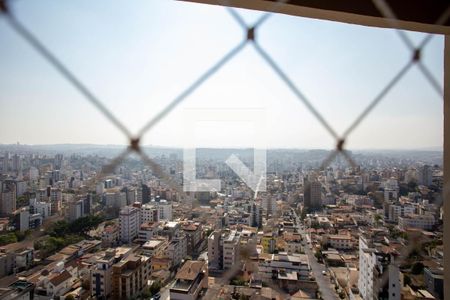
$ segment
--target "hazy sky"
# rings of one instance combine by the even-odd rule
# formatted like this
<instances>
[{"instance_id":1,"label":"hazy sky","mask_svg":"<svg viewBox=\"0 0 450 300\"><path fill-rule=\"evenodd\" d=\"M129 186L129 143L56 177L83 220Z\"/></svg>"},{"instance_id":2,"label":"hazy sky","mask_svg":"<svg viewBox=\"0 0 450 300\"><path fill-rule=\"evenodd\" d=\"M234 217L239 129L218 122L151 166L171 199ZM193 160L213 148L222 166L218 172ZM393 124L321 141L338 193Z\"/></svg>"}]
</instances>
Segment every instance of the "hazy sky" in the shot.
<instances>
[{"instance_id":1,"label":"hazy sky","mask_svg":"<svg viewBox=\"0 0 450 300\"><path fill-rule=\"evenodd\" d=\"M132 132L136 132L207 69L243 39L243 31L225 9L220 7L172 1L44 1L16 0L13 7L19 19L73 71ZM252 48L248 46L144 136L143 144L183 146L186 139L199 146L229 147L246 146L265 144L269 147L330 148L335 144L333 139ZM257 32L257 39L338 133L343 133L357 116L410 58L410 53L393 30L380 29L274 14ZM124 136L20 37L16 35L0 15L0 143L19 143L34 144L69 143L126 144ZM420 148L442 145L442 100L415 66L349 137L347 145L350 149L373 148ZM443 36L434 36L422 55L425 63L442 85L443 59ZM224 119L249 111L262 113L266 135L255 134L255 124L245 120L213 122L201 119L202 115L223 108ZM188 130L186 114L200 116L196 130ZM240 11L247 22L254 22L262 12ZM408 32L417 45L425 34Z\"/></svg>"}]
</instances>

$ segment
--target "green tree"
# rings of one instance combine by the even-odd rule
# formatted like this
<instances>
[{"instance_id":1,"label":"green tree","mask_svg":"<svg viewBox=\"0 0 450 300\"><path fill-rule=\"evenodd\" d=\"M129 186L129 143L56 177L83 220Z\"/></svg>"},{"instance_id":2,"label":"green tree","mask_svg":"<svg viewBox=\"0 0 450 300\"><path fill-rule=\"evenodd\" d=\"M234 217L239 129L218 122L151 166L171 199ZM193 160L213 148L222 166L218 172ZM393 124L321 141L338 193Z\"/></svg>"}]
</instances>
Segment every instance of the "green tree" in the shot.
<instances>
[{"instance_id":1,"label":"green tree","mask_svg":"<svg viewBox=\"0 0 450 300\"><path fill-rule=\"evenodd\" d=\"M17 208L24 207L29 205L29 201L28 197L27 197L24 195L17 197L16 204Z\"/></svg>"},{"instance_id":2,"label":"green tree","mask_svg":"<svg viewBox=\"0 0 450 300\"><path fill-rule=\"evenodd\" d=\"M85 234L89 231L97 227L98 225L104 221L105 220L101 217L97 215L89 215L84 217L77 219L71 223L70 223L68 228L70 233L81 233Z\"/></svg>"},{"instance_id":3,"label":"green tree","mask_svg":"<svg viewBox=\"0 0 450 300\"><path fill-rule=\"evenodd\" d=\"M323 255L321 250L318 250L315 254L315 256L318 261L322 261L323 259Z\"/></svg>"},{"instance_id":4,"label":"green tree","mask_svg":"<svg viewBox=\"0 0 450 300\"><path fill-rule=\"evenodd\" d=\"M51 226L47 231L47 235L48 234L55 237L59 237L63 236L67 234L69 230L69 225L67 221L63 220L53 223Z\"/></svg>"},{"instance_id":5,"label":"green tree","mask_svg":"<svg viewBox=\"0 0 450 300\"><path fill-rule=\"evenodd\" d=\"M232 285L239 286L244 286L246 285L246 281L241 277L239 276L234 278L230 281L231 286Z\"/></svg>"},{"instance_id":6,"label":"green tree","mask_svg":"<svg viewBox=\"0 0 450 300\"><path fill-rule=\"evenodd\" d=\"M153 295L157 294L160 290L162 286L161 282L159 280L154 282L153 282L149 289L149 290L151 294L152 295Z\"/></svg>"},{"instance_id":7,"label":"green tree","mask_svg":"<svg viewBox=\"0 0 450 300\"><path fill-rule=\"evenodd\" d=\"M66 299L64 300L75 300L75 297L71 294L70 294L64 298Z\"/></svg>"},{"instance_id":8,"label":"green tree","mask_svg":"<svg viewBox=\"0 0 450 300\"><path fill-rule=\"evenodd\" d=\"M141 298L144 299L150 299L152 295L149 289L150 288L146 288L142 291L141 296Z\"/></svg>"},{"instance_id":9,"label":"green tree","mask_svg":"<svg viewBox=\"0 0 450 300\"><path fill-rule=\"evenodd\" d=\"M379 214L375 214L374 218L376 223L378 223L384 218Z\"/></svg>"},{"instance_id":10,"label":"green tree","mask_svg":"<svg viewBox=\"0 0 450 300\"><path fill-rule=\"evenodd\" d=\"M12 243L18 242L18 240L16 234L14 232L10 232L10 233L0 235L0 246L6 245Z\"/></svg>"}]
</instances>

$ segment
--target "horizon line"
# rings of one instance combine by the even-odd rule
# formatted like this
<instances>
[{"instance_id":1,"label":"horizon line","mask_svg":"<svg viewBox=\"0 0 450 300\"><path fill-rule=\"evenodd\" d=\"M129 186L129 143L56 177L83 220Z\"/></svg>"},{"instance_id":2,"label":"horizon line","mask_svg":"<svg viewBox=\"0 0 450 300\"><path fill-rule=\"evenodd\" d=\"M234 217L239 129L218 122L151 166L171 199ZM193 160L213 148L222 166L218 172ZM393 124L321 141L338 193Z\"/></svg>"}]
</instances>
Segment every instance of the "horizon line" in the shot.
<instances>
[{"instance_id":1,"label":"horizon line","mask_svg":"<svg viewBox=\"0 0 450 300\"><path fill-rule=\"evenodd\" d=\"M142 148L160 148L185 149L190 149L194 148L199 149L229 150L236 149L242 150L253 149L263 149L260 147L257 148L249 146L235 146L231 147L223 146L192 146L188 147L168 145L156 145L148 144L146 145L141 145ZM44 146L87 146L120 147L128 147L128 144L105 144L83 143L62 143L40 144L24 144L20 143L14 144L0 143L0 147L5 146L37 146L35 147ZM443 152L443 146L423 146L425 147L409 148L359 148L345 149L351 151L422 151ZM276 147L265 147L265 149L270 150L319 150L330 151L335 150L335 148L301 147L287 147L280 146Z\"/></svg>"}]
</instances>

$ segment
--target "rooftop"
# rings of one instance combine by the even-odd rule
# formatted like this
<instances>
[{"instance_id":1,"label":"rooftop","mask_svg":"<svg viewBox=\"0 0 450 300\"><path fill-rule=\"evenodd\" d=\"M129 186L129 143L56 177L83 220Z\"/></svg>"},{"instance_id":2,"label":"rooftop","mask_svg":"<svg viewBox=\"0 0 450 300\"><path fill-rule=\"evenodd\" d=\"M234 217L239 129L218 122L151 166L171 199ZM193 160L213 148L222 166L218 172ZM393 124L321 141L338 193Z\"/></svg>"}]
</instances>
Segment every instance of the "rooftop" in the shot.
<instances>
[{"instance_id":1,"label":"rooftop","mask_svg":"<svg viewBox=\"0 0 450 300\"><path fill-rule=\"evenodd\" d=\"M186 261L185 263L177 273L176 275L176 279L189 280L194 280L202 270L205 266L205 262L203 261Z\"/></svg>"}]
</instances>

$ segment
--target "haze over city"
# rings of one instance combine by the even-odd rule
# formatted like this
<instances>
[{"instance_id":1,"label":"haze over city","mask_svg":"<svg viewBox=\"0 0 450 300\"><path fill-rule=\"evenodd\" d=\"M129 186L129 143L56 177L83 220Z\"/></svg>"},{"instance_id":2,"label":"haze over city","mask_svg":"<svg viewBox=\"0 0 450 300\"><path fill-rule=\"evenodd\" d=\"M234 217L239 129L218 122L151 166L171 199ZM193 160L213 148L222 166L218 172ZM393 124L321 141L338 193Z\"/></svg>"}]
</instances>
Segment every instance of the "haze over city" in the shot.
<instances>
[{"instance_id":1,"label":"haze over city","mask_svg":"<svg viewBox=\"0 0 450 300\"><path fill-rule=\"evenodd\" d=\"M450 5L445 1L360 0L356 1L195 0L179 1L110 1L0 0L0 300L212 300L441 300L450 295L449 249L443 245L449 241L450 153L449 149L450 75L450 50Z\"/></svg>"}]
</instances>

